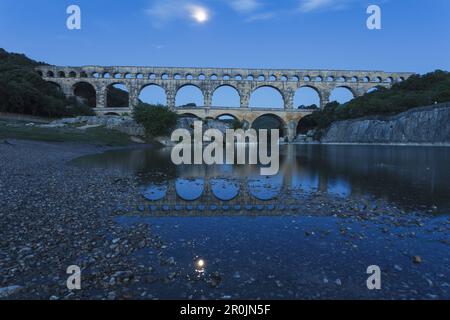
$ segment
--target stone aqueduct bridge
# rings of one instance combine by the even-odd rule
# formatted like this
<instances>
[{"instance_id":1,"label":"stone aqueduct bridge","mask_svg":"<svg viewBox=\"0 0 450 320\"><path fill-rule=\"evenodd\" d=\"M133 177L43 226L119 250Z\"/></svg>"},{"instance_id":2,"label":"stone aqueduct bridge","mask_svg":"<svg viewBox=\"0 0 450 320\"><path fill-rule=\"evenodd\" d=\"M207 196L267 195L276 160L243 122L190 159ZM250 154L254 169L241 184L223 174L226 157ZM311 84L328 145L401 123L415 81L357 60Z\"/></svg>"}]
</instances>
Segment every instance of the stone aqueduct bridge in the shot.
<instances>
[{"instance_id":1,"label":"stone aqueduct bridge","mask_svg":"<svg viewBox=\"0 0 450 320\"><path fill-rule=\"evenodd\" d=\"M203 119L208 118L216 118L223 115L230 115L251 125L257 118L263 115L271 115L277 117L283 124L285 131L290 138L294 137L299 120L306 115L310 114L312 110L299 110L294 108L294 95L299 88L306 87L312 88L318 93L320 100L320 106L324 107L329 101L331 93L334 89L342 87L351 91L354 97L361 96L376 86L389 87L394 83L405 80L414 73L371 71L308 70L256 69L191 68L139 67L106 67L94 66L74 67L40 66L36 70L46 80L56 83L67 96L73 96L75 88L81 82L89 83L96 91L96 106L95 111L99 114L120 114L124 112L130 112L138 103L141 90L150 85L157 85L164 89L166 94L168 107L180 114L191 114ZM270 87L276 89L281 95L284 101L284 108L249 108L251 94L260 87ZM178 90L189 85L196 86L202 91L204 99L204 105L200 107L176 108L176 97ZM229 86L235 88L240 97L240 108L229 108L212 106L212 98L215 90L223 86ZM108 88L115 84L122 84L127 87L129 94L129 108L107 108L107 96Z\"/></svg>"}]
</instances>

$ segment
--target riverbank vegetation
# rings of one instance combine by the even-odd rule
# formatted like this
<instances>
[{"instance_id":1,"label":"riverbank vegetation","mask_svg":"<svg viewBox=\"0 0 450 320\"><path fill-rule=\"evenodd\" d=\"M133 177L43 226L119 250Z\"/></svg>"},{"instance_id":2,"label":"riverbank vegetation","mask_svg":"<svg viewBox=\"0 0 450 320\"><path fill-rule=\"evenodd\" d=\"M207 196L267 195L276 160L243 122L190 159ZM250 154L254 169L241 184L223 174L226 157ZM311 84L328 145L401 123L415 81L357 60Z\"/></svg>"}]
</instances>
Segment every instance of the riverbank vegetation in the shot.
<instances>
[{"instance_id":1,"label":"riverbank vegetation","mask_svg":"<svg viewBox=\"0 0 450 320\"><path fill-rule=\"evenodd\" d=\"M389 89L382 87L378 87L377 90L356 98L344 104L340 104L336 101L328 103L323 110L318 110L303 119L301 124L305 127L322 129L326 128L336 121L374 116L386 116L395 115L416 107L432 105L436 103L446 102L450 101L450 73L445 71L438 70L424 75L415 75L402 82L396 83Z\"/></svg>"},{"instance_id":2,"label":"riverbank vegetation","mask_svg":"<svg viewBox=\"0 0 450 320\"><path fill-rule=\"evenodd\" d=\"M161 136L170 136L172 129L176 126L178 117L176 113L170 110L162 105L152 105L140 102L138 106L134 108L133 115L134 120L145 128L146 134L149 138Z\"/></svg>"},{"instance_id":3,"label":"riverbank vegetation","mask_svg":"<svg viewBox=\"0 0 450 320\"><path fill-rule=\"evenodd\" d=\"M103 127L90 128L82 130L76 127L65 127L59 128L47 127L43 127L39 125L27 122L17 121L10 121L0 120L0 143L8 139L29 140L52 142L69 142L110 146L125 146L133 143L129 135L120 132L115 130L109 130Z\"/></svg>"}]
</instances>

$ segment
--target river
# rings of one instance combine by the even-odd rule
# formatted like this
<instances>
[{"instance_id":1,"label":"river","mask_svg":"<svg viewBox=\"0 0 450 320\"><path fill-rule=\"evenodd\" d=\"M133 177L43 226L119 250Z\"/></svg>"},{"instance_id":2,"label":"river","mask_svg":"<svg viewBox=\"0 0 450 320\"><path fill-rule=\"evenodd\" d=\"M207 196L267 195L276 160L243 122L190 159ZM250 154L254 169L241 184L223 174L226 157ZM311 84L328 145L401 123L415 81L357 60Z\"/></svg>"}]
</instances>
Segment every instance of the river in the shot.
<instances>
[{"instance_id":1,"label":"river","mask_svg":"<svg viewBox=\"0 0 450 320\"><path fill-rule=\"evenodd\" d=\"M77 166L99 167L138 177L139 184L136 188L137 203L118 204L119 210L114 219L121 224L144 223L163 240L165 256L170 257L166 265L174 274L167 284L156 283L148 287L159 297L190 299L213 298L260 299L369 298L387 299L394 298L450 298L450 195L450 148L396 146L289 145L280 147L280 172L273 177L261 177L257 165L175 166L170 159L170 149L141 148L120 150L82 157L73 161ZM382 290L367 289L367 268L373 264L381 268ZM140 262L158 267L162 262L150 248L135 254ZM199 269L200 259L206 264Z\"/></svg>"}]
</instances>

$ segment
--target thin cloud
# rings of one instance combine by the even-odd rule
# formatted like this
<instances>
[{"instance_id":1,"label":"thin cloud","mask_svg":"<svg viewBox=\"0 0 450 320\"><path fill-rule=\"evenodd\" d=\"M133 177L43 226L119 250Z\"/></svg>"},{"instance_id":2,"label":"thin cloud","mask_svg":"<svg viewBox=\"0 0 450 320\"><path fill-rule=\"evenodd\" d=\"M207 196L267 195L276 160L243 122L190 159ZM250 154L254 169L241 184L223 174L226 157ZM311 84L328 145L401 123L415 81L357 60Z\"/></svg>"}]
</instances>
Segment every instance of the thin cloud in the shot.
<instances>
[{"instance_id":1,"label":"thin cloud","mask_svg":"<svg viewBox=\"0 0 450 320\"><path fill-rule=\"evenodd\" d=\"M211 15L211 11L205 6L199 3L195 2L188 2L180 0L159 0L154 2L150 8L146 10L146 14L151 17L153 25L157 27L160 27L169 22L176 20L189 20L193 21L197 23L203 23L209 20Z\"/></svg>"},{"instance_id":2,"label":"thin cloud","mask_svg":"<svg viewBox=\"0 0 450 320\"><path fill-rule=\"evenodd\" d=\"M333 10L346 8L352 0L299 0L299 10L304 13L321 10L326 10L333 9Z\"/></svg>"}]
</instances>

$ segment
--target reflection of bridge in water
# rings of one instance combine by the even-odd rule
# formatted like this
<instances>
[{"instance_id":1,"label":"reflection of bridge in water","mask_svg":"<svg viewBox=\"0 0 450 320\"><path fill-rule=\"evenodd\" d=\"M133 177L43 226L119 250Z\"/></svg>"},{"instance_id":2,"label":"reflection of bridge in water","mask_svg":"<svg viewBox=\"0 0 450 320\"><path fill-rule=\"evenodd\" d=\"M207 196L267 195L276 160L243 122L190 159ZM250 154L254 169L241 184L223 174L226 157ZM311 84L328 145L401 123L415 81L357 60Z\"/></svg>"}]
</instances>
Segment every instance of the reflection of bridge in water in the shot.
<instances>
[{"instance_id":1,"label":"reflection of bridge in water","mask_svg":"<svg viewBox=\"0 0 450 320\"><path fill-rule=\"evenodd\" d=\"M258 166L230 166L224 165L202 166L179 166L177 178L161 183L149 183L143 191L141 199L137 206L139 213L148 213L154 215L189 215L223 213L221 214L245 214L272 215L293 213L300 208L300 203L317 193L328 193L331 184L326 175L320 175L309 178L310 183L302 184L292 180L301 175L302 167L295 161L296 157L295 146L287 146L287 153L280 155L283 159L278 175L270 177L260 177Z\"/></svg>"}]
</instances>

